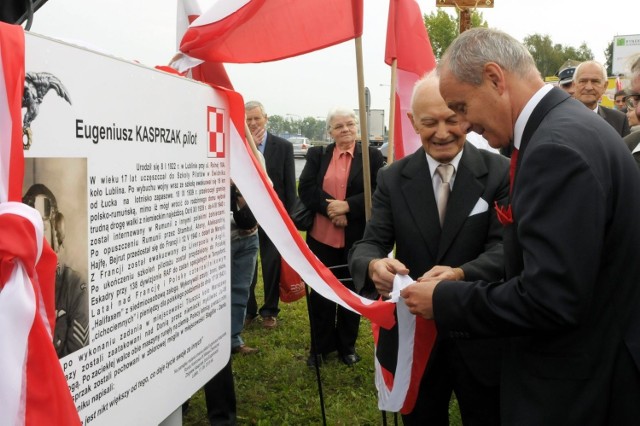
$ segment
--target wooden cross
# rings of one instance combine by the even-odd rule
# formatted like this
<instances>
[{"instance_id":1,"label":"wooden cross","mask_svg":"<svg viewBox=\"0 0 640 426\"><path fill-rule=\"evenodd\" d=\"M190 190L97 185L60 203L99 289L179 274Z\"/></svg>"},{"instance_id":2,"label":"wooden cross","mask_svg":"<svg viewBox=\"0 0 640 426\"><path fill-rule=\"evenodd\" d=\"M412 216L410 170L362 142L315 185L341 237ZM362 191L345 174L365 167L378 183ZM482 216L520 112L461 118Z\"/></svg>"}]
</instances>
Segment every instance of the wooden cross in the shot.
<instances>
[{"instance_id":1,"label":"wooden cross","mask_svg":"<svg viewBox=\"0 0 640 426\"><path fill-rule=\"evenodd\" d=\"M459 32L460 34L471 28L471 9L480 8L494 8L494 0L436 0L436 7L456 7L459 12Z\"/></svg>"}]
</instances>

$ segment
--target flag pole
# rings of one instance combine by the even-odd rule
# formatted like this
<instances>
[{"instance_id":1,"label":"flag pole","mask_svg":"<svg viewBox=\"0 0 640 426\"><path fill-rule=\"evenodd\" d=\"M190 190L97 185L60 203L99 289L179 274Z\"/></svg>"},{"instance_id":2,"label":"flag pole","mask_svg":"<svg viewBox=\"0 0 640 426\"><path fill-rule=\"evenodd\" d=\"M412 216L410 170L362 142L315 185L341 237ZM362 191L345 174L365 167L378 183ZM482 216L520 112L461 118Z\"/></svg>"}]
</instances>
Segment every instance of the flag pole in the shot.
<instances>
[{"instance_id":1,"label":"flag pole","mask_svg":"<svg viewBox=\"0 0 640 426\"><path fill-rule=\"evenodd\" d=\"M362 41L361 36L355 39L358 87L360 131L362 146L364 197L365 217L367 222L370 219L372 203L371 198L371 177L369 151L369 147L367 119L365 95L364 75L363 68Z\"/></svg>"},{"instance_id":2,"label":"flag pole","mask_svg":"<svg viewBox=\"0 0 640 426\"><path fill-rule=\"evenodd\" d=\"M391 65L390 97L390 112L388 136L387 155L387 164L391 164L394 159L395 123L396 109L396 85L397 80L396 76L397 72L397 58L394 58Z\"/></svg>"}]
</instances>

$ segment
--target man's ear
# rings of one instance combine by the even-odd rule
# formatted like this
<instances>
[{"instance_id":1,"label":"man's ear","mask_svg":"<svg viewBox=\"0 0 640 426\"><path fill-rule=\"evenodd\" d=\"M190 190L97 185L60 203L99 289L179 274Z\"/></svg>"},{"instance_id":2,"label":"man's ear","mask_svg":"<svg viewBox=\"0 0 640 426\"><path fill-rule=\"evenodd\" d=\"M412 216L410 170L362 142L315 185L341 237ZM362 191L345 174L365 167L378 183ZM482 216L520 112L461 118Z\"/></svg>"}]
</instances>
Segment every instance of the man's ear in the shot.
<instances>
[{"instance_id":1,"label":"man's ear","mask_svg":"<svg viewBox=\"0 0 640 426\"><path fill-rule=\"evenodd\" d=\"M505 74L503 69L496 63L492 62L489 62L484 65L483 74L484 79L501 94L505 89L506 84L505 79Z\"/></svg>"},{"instance_id":2,"label":"man's ear","mask_svg":"<svg viewBox=\"0 0 640 426\"><path fill-rule=\"evenodd\" d=\"M415 124L414 125L413 115L411 111L409 111L406 113L408 118L412 124L413 127L415 132L418 134L419 132Z\"/></svg>"}]
</instances>

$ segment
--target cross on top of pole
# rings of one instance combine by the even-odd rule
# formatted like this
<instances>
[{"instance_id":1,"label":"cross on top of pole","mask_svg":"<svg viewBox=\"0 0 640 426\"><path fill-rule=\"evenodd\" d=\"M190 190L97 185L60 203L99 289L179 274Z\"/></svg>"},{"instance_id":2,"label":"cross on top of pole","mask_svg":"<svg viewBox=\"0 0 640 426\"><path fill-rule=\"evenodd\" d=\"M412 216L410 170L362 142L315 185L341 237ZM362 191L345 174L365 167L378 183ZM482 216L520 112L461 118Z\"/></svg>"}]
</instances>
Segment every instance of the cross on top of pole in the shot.
<instances>
[{"instance_id":1,"label":"cross on top of pole","mask_svg":"<svg viewBox=\"0 0 640 426\"><path fill-rule=\"evenodd\" d=\"M436 0L436 7L456 7L459 13L459 32L460 34L471 28L471 9L482 8L494 8L494 0Z\"/></svg>"},{"instance_id":2,"label":"cross on top of pole","mask_svg":"<svg viewBox=\"0 0 640 426\"><path fill-rule=\"evenodd\" d=\"M436 7L457 7L458 9L469 8L493 8L494 4L494 0L436 0Z\"/></svg>"}]
</instances>

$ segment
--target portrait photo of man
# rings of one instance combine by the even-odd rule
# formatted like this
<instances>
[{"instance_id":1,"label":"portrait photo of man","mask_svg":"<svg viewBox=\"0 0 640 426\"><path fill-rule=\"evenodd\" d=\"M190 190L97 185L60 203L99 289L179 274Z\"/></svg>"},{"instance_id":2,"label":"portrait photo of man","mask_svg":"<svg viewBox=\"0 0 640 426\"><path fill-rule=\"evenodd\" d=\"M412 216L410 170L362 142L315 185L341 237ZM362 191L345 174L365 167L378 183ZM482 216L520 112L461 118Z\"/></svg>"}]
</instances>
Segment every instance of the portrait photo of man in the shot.
<instances>
[{"instance_id":1,"label":"portrait photo of man","mask_svg":"<svg viewBox=\"0 0 640 426\"><path fill-rule=\"evenodd\" d=\"M37 159L25 159L25 177L23 187L23 202L37 210L41 215L44 226L45 237L57 256L55 287L56 322L53 331L53 341L58 357L62 358L89 344L88 296L87 281L87 198L86 159L77 159L39 158Z\"/></svg>"}]
</instances>

